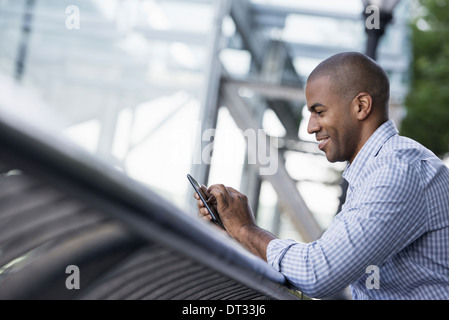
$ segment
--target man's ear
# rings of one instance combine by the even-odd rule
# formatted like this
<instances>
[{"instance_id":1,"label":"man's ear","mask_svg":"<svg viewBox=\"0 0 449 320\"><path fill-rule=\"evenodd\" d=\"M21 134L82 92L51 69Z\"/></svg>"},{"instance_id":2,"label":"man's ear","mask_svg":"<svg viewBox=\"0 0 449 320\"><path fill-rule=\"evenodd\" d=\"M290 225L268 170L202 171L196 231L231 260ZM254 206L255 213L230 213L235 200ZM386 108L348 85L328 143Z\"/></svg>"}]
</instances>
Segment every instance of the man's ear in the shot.
<instances>
[{"instance_id":1,"label":"man's ear","mask_svg":"<svg viewBox=\"0 0 449 320\"><path fill-rule=\"evenodd\" d=\"M373 100L371 95L367 93L362 92L357 95L353 101L358 120L364 120L371 114L373 106Z\"/></svg>"}]
</instances>

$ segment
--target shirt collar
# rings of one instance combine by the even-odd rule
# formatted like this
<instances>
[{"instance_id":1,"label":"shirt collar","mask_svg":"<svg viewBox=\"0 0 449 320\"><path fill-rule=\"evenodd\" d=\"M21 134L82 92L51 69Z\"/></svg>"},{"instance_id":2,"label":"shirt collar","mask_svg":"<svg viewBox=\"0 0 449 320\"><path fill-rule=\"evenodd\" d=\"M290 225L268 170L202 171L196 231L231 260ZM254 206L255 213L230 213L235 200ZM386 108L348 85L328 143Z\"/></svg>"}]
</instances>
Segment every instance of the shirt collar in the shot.
<instances>
[{"instance_id":1,"label":"shirt collar","mask_svg":"<svg viewBox=\"0 0 449 320\"><path fill-rule=\"evenodd\" d=\"M348 181L350 185L354 184L360 172L365 166L367 161L371 158L376 156L379 152L388 139L395 135L399 133L393 121L389 120L379 127L368 140L364 145L357 155L353 162L347 166L343 173L343 178Z\"/></svg>"}]
</instances>

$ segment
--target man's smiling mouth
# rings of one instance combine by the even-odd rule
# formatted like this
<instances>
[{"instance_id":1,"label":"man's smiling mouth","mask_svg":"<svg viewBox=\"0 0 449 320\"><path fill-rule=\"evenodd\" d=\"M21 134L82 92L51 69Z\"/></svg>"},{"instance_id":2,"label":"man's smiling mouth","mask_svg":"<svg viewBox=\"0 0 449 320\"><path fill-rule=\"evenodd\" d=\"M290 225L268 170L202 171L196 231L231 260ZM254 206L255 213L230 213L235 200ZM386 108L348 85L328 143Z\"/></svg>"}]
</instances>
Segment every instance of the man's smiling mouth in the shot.
<instances>
[{"instance_id":1,"label":"man's smiling mouth","mask_svg":"<svg viewBox=\"0 0 449 320\"><path fill-rule=\"evenodd\" d=\"M330 140L330 137L325 137L321 138L317 138L317 140L319 143L318 148L321 150L325 149L324 148Z\"/></svg>"}]
</instances>

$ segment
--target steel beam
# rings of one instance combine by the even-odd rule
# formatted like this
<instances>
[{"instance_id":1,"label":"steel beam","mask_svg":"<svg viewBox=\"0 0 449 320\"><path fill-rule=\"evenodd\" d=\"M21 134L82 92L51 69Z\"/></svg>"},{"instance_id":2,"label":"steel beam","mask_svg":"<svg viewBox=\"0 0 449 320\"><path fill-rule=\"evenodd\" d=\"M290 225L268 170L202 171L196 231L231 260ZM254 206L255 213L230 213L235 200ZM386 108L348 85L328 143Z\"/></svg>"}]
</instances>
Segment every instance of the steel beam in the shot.
<instances>
[{"instance_id":1,"label":"steel beam","mask_svg":"<svg viewBox=\"0 0 449 320\"><path fill-rule=\"evenodd\" d=\"M264 54L266 47L267 39L262 37L256 30L251 10L252 6L249 0L239 0L237 1L232 1L230 10L230 14L233 20L245 46L251 54L255 65L256 69L261 70L264 60Z\"/></svg>"},{"instance_id":2,"label":"steel beam","mask_svg":"<svg viewBox=\"0 0 449 320\"><path fill-rule=\"evenodd\" d=\"M302 8L291 6L284 6L270 5L254 3L252 6L252 14L261 18L256 20L259 21L263 24L264 19L269 16L270 20L268 21L274 21L272 17L277 17L280 22L284 19L289 15L303 15L315 17L334 18L334 19L345 20L360 21L364 18L361 13L356 13L338 12L326 10L320 10L308 8ZM283 27L282 23L279 23L279 27Z\"/></svg>"},{"instance_id":3,"label":"steel beam","mask_svg":"<svg viewBox=\"0 0 449 320\"><path fill-rule=\"evenodd\" d=\"M251 91L262 96L267 99L278 99L294 101L305 101L305 94L303 88L269 83L263 81L257 80L252 81L250 80L246 80L227 78L223 78L224 83L231 85L235 87L243 88Z\"/></svg>"}]
</instances>

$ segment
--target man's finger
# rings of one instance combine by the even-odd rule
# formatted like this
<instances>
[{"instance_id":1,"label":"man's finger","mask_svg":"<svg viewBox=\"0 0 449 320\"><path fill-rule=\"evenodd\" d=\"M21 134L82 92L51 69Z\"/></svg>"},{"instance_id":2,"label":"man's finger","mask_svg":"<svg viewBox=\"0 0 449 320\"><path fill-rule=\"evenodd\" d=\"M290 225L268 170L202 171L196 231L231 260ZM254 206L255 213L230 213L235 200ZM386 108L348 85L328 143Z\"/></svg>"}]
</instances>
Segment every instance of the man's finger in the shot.
<instances>
[{"instance_id":1,"label":"man's finger","mask_svg":"<svg viewBox=\"0 0 449 320\"><path fill-rule=\"evenodd\" d=\"M228 192L231 194L236 195L241 194L239 191L231 187L227 187Z\"/></svg>"},{"instance_id":2,"label":"man's finger","mask_svg":"<svg viewBox=\"0 0 449 320\"><path fill-rule=\"evenodd\" d=\"M206 218L206 220L211 220L212 218L209 213L207 209L208 208L202 207L204 208L199 209L198 213L201 218Z\"/></svg>"},{"instance_id":3,"label":"man's finger","mask_svg":"<svg viewBox=\"0 0 449 320\"><path fill-rule=\"evenodd\" d=\"M200 189L202 190L203 194L206 198L208 198L212 195L208 192L208 188L204 185L201 185Z\"/></svg>"},{"instance_id":4,"label":"man's finger","mask_svg":"<svg viewBox=\"0 0 449 320\"><path fill-rule=\"evenodd\" d=\"M227 189L224 185L220 184L218 185L214 185L210 186L208 190L206 190L218 200L218 198L222 198L229 195L229 193Z\"/></svg>"},{"instance_id":5,"label":"man's finger","mask_svg":"<svg viewBox=\"0 0 449 320\"><path fill-rule=\"evenodd\" d=\"M219 185L214 185L210 187L209 187L208 191L215 197L216 203L216 208L219 213L224 210L229 206L229 203L232 199L232 194L229 193L227 189L228 188L221 184Z\"/></svg>"}]
</instances>

